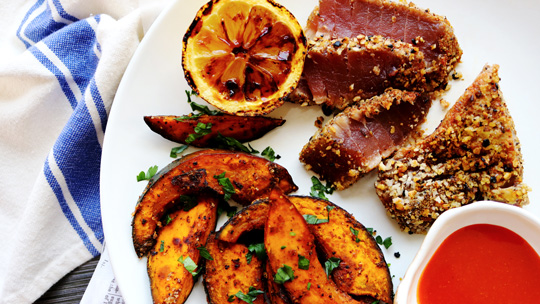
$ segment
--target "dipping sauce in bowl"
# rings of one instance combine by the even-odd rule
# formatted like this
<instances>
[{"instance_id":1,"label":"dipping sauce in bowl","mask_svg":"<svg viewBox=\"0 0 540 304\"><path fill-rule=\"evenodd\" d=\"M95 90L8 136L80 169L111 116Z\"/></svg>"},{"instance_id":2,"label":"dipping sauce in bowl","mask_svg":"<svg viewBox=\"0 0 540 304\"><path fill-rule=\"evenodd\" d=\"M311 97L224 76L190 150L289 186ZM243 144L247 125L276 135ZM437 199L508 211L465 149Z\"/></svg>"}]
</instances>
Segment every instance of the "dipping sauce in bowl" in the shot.
<instances>
[{"instance_id":1,"label":"dipping sauce in bowl","mask_svg":"<svg viewBox=\"0 0 540 304\"><path fill-rule=\"evenodd\" d=\"M527 241L517 234L510 230L500 226L488 224L477 224L460 228L443 241L422 272L418 285L418 304L434 304L471 302L480 304L509 303L538 303L540 299L540 291L538 283L540 276L540 257Z\"/></svg>"},{"instance_id":2,"label":"dipping sauce in bowl","mask_svg":"<svg viewBox=\"0 0 540 304\"><path fill-rule=\"evenodd\" d=\"M492 303L540 303L540 236L540 218L522 208L492 201L482 201L446 211L434 222L415 257L411 263L399 285L394 300L394 304Z\"/></svg>"}]
</instances>

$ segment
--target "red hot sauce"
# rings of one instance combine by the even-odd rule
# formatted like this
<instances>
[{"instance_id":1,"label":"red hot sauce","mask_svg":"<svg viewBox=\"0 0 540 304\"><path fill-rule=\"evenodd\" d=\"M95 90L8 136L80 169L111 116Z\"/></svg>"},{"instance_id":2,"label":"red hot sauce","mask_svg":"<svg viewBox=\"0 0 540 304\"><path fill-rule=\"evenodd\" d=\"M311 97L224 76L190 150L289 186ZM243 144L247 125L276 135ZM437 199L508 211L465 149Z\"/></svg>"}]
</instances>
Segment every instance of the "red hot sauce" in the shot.
<instances>
[{"instance_id":1,"label":"red hot sauce","mask_svg":"<svg viewBox=\"0 0 540 304\"><path fill-rule=\"evenodd\" d=\"M453 233L442 243L426 266L420 278L417 293L417 300L419 304L440 304L473 303L477 304L540 303L540 256L522 237L504 227L487 224L477 224L462 228Z\"/></svg>"}]
</instances>

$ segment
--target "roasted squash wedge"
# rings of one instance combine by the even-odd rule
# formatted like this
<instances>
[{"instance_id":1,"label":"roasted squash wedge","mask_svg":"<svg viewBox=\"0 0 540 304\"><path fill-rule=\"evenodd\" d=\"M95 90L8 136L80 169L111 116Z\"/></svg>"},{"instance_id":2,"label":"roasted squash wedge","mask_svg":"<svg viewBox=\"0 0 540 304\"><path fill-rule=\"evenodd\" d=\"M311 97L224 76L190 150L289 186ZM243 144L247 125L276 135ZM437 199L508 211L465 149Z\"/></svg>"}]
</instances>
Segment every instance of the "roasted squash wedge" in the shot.
<instances>
[{"instance_id":1,"label":"roasted squash wedge","mask_svg":"<svg viewBox=\"0 0 540 304\"><path fill-rule=\"evenodd\" d=\"M256 255L252 256L248 262L245 255L249 252L247 246L237 243L230 243L221 241L215 238L215 234L212 234L208 240L206 247L213 260L207 260L205 271L203 275L203 282L207 296L208 303L213 304L244 303L237 295L251 296L255 297L254 304L265 304L265 296L261 293L265 290L263 272L264 274L264 266L263 261L259 260Z\"/></svg>"},{"instance_id":2,"label":"roasted squash wedge","mask_svg":"<svg viewBox=\"0 0 540 304\"><path fill-rule=\"evenodd\" d=\"M213 196L201 195L198 199L198 204L188 211L180 210L170 214L171 221L159 230L156 244L151 251L148 257L147 266L148 274L150 279L153 302L162 304L171 303L183 303L191 292L194 282L192 272L188 271L183 261L190 259L200 268L201 260L198 248L204 245L208 237L215 227L216 223L216 212L219 199Z\"/></svg>"},{"instance_id":3,"label":"roasted squash wedge","mask_svg":"<svg viewBox=\"0 0 540 304\"><path fill-rule=\"evenodd\" d=\"M227 137L231 137L241 142L246 142L258 139L275 128L284 124L286 120L261 116L251 117L244 117L232 115L203 115L191 118L188 116L145 116L144 120L151 130L165 138L172 141L197 147L208 148L210 147L217 148L224 144L217 138L221 135ZM206 126L211 123L211 129L209 133L201 137L196 138L191 142L190 135L196 133L195 129L200 122Z\"/></svg>"},{"instance_id":4,"label":"roasted squash wedge","mask_svg":"<svg viewBox=\"0 0 540 304\"><path fill-rule=\"evenodd\" d=\"M312 215L322 219L329 219L328 223L312 224L308 226L315 238L318 248L322 251L326 258L337 257L341 261L338 267L332 273L333 279L339 289L358 298L371 297L369 303L377 300L387 303L392 303L393 289L391 276L383 254L372 234L349 213L343 209L328 201L311 197L290 196L290 201L302 215Z\"/></svg>"},{"instance_id":5,"label":"roasted squash wedge","mask_svg":"<svg viewBox=\"0 0 540 304\"><path fill-rule=\"evenodd\" d=\"M270 264L266 262L265 267L265 272L264 274L267 288L266 289L266 293L270 303L275 304L292 304L292 303L287 294L287 293L282 284L279 284L274 281L274 274L272 272Z\"/></svg>"},{"instance_id":6,"label":"roasted squash wedge","mask_svg":"<svg viewBox=\"0 0 540 304\"><path fill-rule=\"evenodd\" d=\"M289 296L293 303L360 303L338 288L327 276L317 256L315 245L315 239L303 217L286 196L279 188L274 188L270 194L270 206L265 227L265 244L272 273L276 274L273 280L282 282ZM306 260L310 261L307 269L305 268ZM289 275L288 279L283 273ZM283 274L278 277L279 273Z\"/></svg>"},{"instance_id":7,"label":"roasted squash wedge","mask_svg":"<svg viewBox=\"0 0 540 304\"><path fill-rule=\"evenodd\" d=\"M141 196L135 209L132 225L132 235L135 249L138 256L143 257L155 243L155 232L160 220L171 206L181 203L182 196L196 193L207 187L220 194L224 194L223 187L215 177L224 173L233 186L235 192L231 198L241 204L247 205L257 198L266 196L273 185L277 184L285 193L294 192L297 188L286 169L279 165L263 158L245 153L220 150L203 150L188 155L171 163L152 178Z\"/></svg>"},{"instance_id":8,"label":"roasted squash wedge","mask_svg":"<svg viewBox=\"0 0 540 304\"><path fill-rule=\"evenodd\" d=\"M264 229L267 217L268 210L269 208L267 199L261 199L256 201L252 204L243 208L225 223L218 232L216 237L221 240L233 243L237 242L241 235L252 230L260 230Z\"/></svg>"},{"instance_id":9,"label":"roasted squash wedge","mask_svg":"<svg viewBox=\"0 0 540 304\"><path fill-rule=\"evenodd\" d=\"M307 225L314 237L317 247L325 256L325 258L335 257L340 259L339 267L333 271L332 278L339 288L358 299L364 298L372 302L376 300L391 304L393 295L393 287L390 273L382 252L371 233L349 213L343 209L328 201L306 196L288 196L290 201L302 215L314 216L320 219L330 219L327 223ZM218 233L218 237L222 240L235 243L241 235L251 230L264 229L264 224L269 210L268 199L266 198L258 201L240 211L223 226Z\"/></svg>"}]
</instances>

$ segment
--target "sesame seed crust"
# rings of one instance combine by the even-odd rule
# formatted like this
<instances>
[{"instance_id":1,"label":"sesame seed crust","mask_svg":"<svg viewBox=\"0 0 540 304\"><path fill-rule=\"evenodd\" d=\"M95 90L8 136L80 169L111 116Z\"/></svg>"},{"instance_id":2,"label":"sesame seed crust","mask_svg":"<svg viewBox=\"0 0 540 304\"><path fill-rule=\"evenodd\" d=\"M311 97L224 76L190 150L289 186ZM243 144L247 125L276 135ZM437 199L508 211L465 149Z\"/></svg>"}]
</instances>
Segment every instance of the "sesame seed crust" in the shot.
<instances>
[{"instance_id":1,"label":"sesame seed crust","mask_svg":"<svg viewBox=\"0 0 540 304\"><path fill-rule=\"evenodd\" d=\"M444 211L480 200L492 200L519 206L523 206L529 203L528 194L530 188L523 183L523 161L518 140L513 122L499 87L498 65L486 65L478 77L449 111L435 132L413 145L399 150L390 158L380 163L378 178L375 184L376 191L391 217L395 219L403 230L415 233L425 233L431 225Z\"/></svg>"}]
</instances>

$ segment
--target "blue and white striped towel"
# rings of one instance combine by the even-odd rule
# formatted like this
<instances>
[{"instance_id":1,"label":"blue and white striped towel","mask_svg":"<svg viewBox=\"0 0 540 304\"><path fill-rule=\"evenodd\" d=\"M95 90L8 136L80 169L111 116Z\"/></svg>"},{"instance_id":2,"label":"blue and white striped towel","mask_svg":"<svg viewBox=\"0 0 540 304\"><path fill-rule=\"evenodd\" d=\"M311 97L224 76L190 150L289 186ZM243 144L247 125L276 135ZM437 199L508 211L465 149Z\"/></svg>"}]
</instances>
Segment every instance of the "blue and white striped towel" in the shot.
<instances>
[{"instance_id":1,"label":"blue and white striped towel","mask_svg":"<svg viewBox=\"0 0 540 304\"><path fill-rule=\"evenodd\" d=\"M0 0L0 271L0 303L32 303L58 280L72 269L100 253L104 239L100 214L99 185L102 144L109 110L122 75L143 34L163 6L164 1L138 0L40 0L22 1Z\"/></svg>"}]
</instances>

